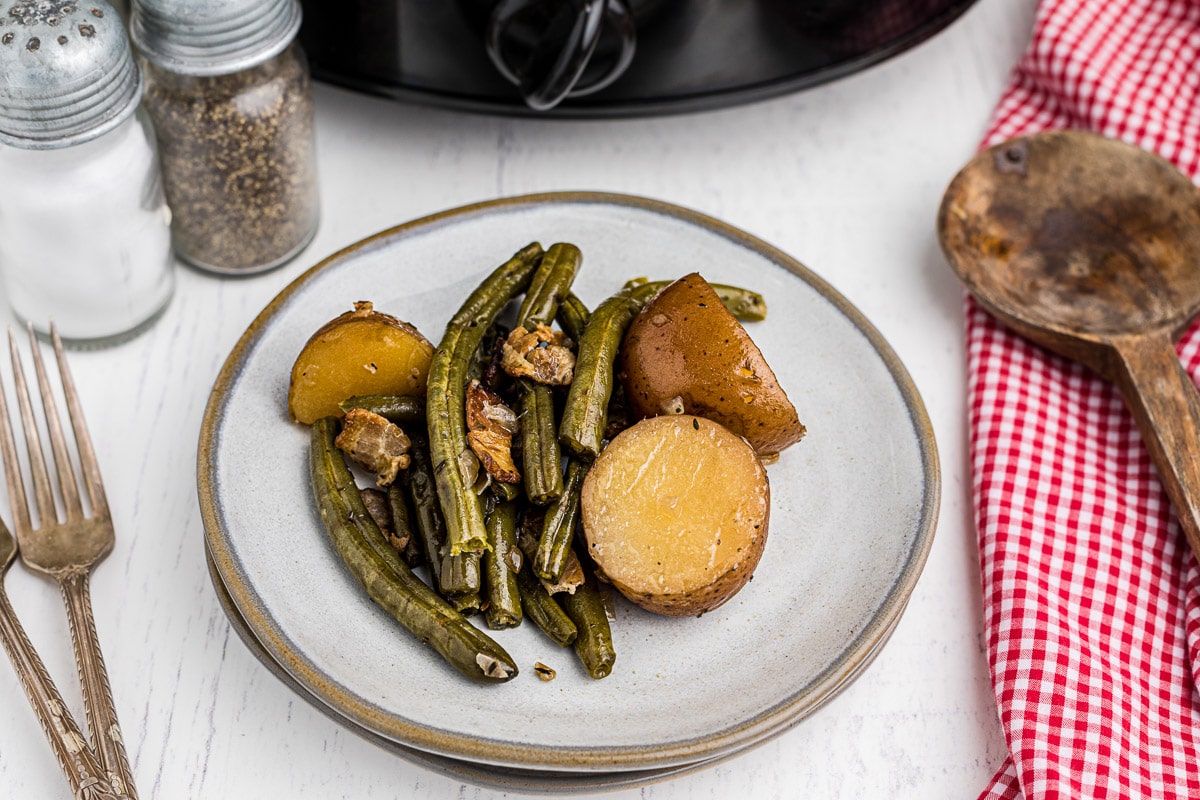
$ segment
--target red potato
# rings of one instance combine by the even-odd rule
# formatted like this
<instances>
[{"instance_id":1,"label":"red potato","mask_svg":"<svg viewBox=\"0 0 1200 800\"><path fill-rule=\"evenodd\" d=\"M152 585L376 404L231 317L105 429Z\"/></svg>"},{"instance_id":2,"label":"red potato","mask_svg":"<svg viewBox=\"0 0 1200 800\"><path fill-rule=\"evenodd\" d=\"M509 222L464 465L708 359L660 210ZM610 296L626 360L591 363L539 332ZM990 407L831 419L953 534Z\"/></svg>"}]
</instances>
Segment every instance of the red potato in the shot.
<instances>
[{"instance_id":1,"label":"red potato","mask_svg":"<svg viewBox=\"0 0 1200 800\"><path fill-rule=\"evenodd\" d=\"M760 456L772 455L799 441L806 431L795 409L762 354L738 320L727 310L709 284L694 272L669 285L649 301L630 326L621 346L620 376L632 414L637 418L681 411L715 420L748 440Z\"/></svg>"}]
</instances>

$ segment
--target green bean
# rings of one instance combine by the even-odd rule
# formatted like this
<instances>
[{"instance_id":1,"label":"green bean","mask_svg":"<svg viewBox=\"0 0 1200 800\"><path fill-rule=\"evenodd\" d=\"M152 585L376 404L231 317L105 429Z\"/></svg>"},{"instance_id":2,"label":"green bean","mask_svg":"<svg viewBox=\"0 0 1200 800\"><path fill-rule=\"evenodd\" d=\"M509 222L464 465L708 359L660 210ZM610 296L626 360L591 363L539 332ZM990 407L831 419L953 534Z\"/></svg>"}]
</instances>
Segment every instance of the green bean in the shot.
<instances>
[{"instance_id":1,"label":"green bean","mask_svg":"<svg viewBox=\"0 0 1200 800\"><path fill-rule=\"evenodd\" d=\"M555 318L564 332L574 341L578 342L590 316L590 312L581 299L573 293L569 293L560 305Z\"/></svg>"},{"instance_id":2,"label":"green bean","mask_svg":"<svg viewBox=\"0 0 1200 800\"><path fill-rule=\"evenodd\" d=\"M553 391L551 387L523 378L519 397L523 454L523 469L526 494L534 504L544 505L556 499L563 491L561 455L557 438ZM557 242L548 249L532 279L530 287L517 315L517 325L530 332L540 325L549 325L554 320L563 298L569 294L571 284L582 261L582 255L576 246Z\"/></svg>"},{"instance_id":3,"label":"green bean","mask_svg":"<svg viewBox=\"0 0 1200 800\"><path fill-rule=\"evenodd\" d=\"M517 508L515 503L506 502L498 504L488 517L486 523L490 548L483 555L482 561L487 602L485 612L486 622L489 628L496 629L516 627L522 622L522 608L516 576L520 569L523 556L517 546Z\"/></svg>"},{"instance_id":4,"label":"green bean","mask_svg":"<svg viewBox=\"0 0 1200 800\"><path fill-rule=\"evenodd\" d=\"M481 592L477 591L450 597L447 601L455 611L464 617L469 617L481 611L484 605Z\"/></svg>"},{"instance_id":5,"label":"green bean","mask_svg":"<svg viewBox=\"0 0 1200 800\"><path fill-rule=\"evenodd\" d=\"M470 296L450 320L430 365L427 393L427 425L438 498L446 521L448 549L451 555L486 549L486 533L481 502L463 472L462 459L474 457L467 446L464 403L466 379L471 360L483 336L507 303L526 289L542 254L541 245L534 243L524 248L490 274Z\"/></svg>"},{"instance_id":6,"label":"green bean","mask_svg":"<svg viewBox=\"0 0 1200 800\"><path fill-rule=\"evenodd\" d=\"M440 587L442 566L442 557L446 541L445 521L437 498L427 440L422 436L412 436L409 450L410 462L408 469L401 473L413 508L413 517L415 532L429 566L433 584Z\"/></svg>"},{"instance_id":7,"label":"green bean","mask_svg":"<svg viewBox=\"0 0 1200 800\"><path fill-rule=\"evenodd\" d=\"M523 495L519 484L511 484L493 480L490 486L493 494L498 500L510 502L517 500Z\"/></svg>"},{"instance_id":8,"label":"green bean","mask_svg":"<svg viewBox=\"0 0 1200 800\"><path fill-rule=\"evenodd\" d=\"M564 647L576 641L578 630L575 624L555 599L548 592L539 580L527 570L522 570L517 575L520 596L525 615L554 642Z\"/></svg>"},{"instance_id":9,"label":"green bean","mask_svg":"<svg viewBox=\"0 0 1200 800\"><path fill-rule=\"evenodd\" d=\"M399 540L404 540L406 543L401 552L401 556L410 567L419 565L425 561L423 548L419 545L419 536L415 530L407 492L401 485L401 481L395 481L387 488L387 502L391 513L393 534Z\"/></svg>"},{"instance_id":10,"label":"green bean","mask_svg":"<svg viewBox=\"0 0 1200 800\"><path fill-rule=\"evenodd\" d=\"M439 579L439 587L443 595L452 598L473 595L479 596L482 590L481 563L481 552L465 551L455 555L447 553L443 556Z\"/></svg>"},{"instance_id":11,"label":"green bean","mask_svg":"<svg viewBox=\"0 0 1200 800\"><path fill-rule=\"evenodd\" d=\"M571 594L563 593L561 599L563 609L576 625L579 632L574 644L576 653L591 677L597 679L607 677L611 672L616 656L604 601L595 577L589 574L586 581Z\"/></svg>"},{"instance_id":12,"label":"green bean","mask_svg":"<svg viewBox=\"0 0 1200 800\"><path fill-rule=\"evenodd\" d=\"M426 404L424 396L378 395L359 395L343 401L338 405L344 413L358 407L380 415L392 422L400 425L418 423L424 424L426 418L425 411Z\"/></svg>"},{"instance_id":13,"label":"green bean","mask_svg":"<svg viewBox=\"0 0 1200 800\"><path fill-rule=\"evenodd\" d=\"M534 573L539 577L552 583L560 582L566 567L574 538L575 527L579 509L581 487L588 465L574 458L568 462L566 482L562 495L548 510L545 516L533 566Z\"/></svg>"},{"instance_id":14,"label":"green bean","mask_svg":"<svg viewBox=\"0 0 1200 800\"><path fill-rule=\"evenodd\" d=\"M592 314L580 339L574 377L570 387L559 430L559 440L574 456L590 461L598 455L602 444L609 400L612 392L614 366L618 348L630 323L646 302L657 290L650 284L626 287L602 303Z\"/></svg>"},{"instance_id":15,"label":"green bean","mask_svg":"<svg viewBox=\"0 0 1200 800\"><path fill-rule=\"evenodd\" d=\"M563 491L561 451L557 438L553 390L549 386L529 381L522 381L518 412L521 422L522 461L525 492L529 500L536 505L546 505L558 499Z\"/></svg>"},{"instance_id":16,"label":"green bean","mask_svg":"<svg viewBox=\"0 0 1200 800\"><path fill-rule=\"evenodd\" d=\"M766 319L767 309L765 298L759 293L739 287L725 284L710 284L711 287L734 317L742 321L762 321ZM656 281L650 282L643 279L636 279L626 282L625 287L647 286L654 288L655 293L669 285L672 281Z\"/></svg>"},{"instance_id":17,"label":"green bean","mask_svg":"<svg viewBox=\"0 0 1200 800\"><path fill-rule=\"evenodd\" d=\"M531 280L529 288L517 314L517 325L531 330L538 325L550 325L554 320L561 303L569 294L574 277L582 261L582 254L576 246L566 243L555 243L548 248Z\"/></svg>"},{"instance_id":18,"label":"green bean","mask_svg":"<svg viewBox=\"0 0 1200 800\"><path fill-rule=\"evenodd\" d=\"M413 506L416 534L422 551L429 566L432 581L440 594L457 610L468 615L481 609L480 591L481 585L479 557L477 553L469 553L454 557L447 554L445 522L437 498L427 442L423 436L416 435L411 439L409 468L403 473L409 497Z\"/></svg>"},{"instance_id":19,"label":"green bean","mask_svg":"<svg viewBox=\"0 0 1200 800\"><path fill-rule=\"evenodd\" d=\"M331 542L352 575L364 588L371 599L421 641L429 645L460 673L476 681L492 683L506 681L518 675L517 667L506 651L484 633L469 623L414 574L389 544L362 504L355 481L341 453L333 443L339 424L336 418L326 417L314 423L311 429L310 466L313 492Z\"/></svg>"}]
</instances>

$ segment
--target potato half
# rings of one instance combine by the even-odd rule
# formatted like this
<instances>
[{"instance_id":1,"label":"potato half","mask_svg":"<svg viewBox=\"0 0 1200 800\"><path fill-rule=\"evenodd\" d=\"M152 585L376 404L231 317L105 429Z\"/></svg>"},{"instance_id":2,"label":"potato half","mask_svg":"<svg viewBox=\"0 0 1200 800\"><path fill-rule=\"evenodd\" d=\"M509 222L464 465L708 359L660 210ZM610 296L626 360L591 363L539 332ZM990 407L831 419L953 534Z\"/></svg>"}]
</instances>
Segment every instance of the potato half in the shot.
<instances>
[{"instance_id":1,"label":"potato half","mask_svg":"<svg viewBox=\"0 0 1200 800\"><path fill-rule=\"evenodd\" d=\"M695 272L672 283L649 301L632 323L621 345L620 374L630 409L637 419L677 410L715 420L747 439L761 456L776 453L799 440L806 433L794 407L751 337L721 302L711 286Z\"/></svg>"},{"instance_id":2,"label":"potato half","mask_svg":"<svg viewBox=\"0 0 1200 800\"><path fill-rule=\"evenodd\" d=\"M672 616L696 615L722 605L748 582L761 557L767 537L770 503L768 477L758 457L746 441L716 422L691 415L659 416L638 422L614 438L590 467L582 488L581 511L588 552L605 577L632 602L652 612Z\"/></svg>"},{"instance_id":3,"label":"potato half","mask_svg":"<svg viewBox=\"0 0 1200 800\"><path fill-rule=\"evenodd\" d=\"M301 351L292 369L288 397L289 414L297 422L309 424L325 416L342 414L338 404L347 398L360 395L420 395L425 393L428 371L434 348L416 328L387 314L375 311L370 302L357 302L354 309L339 316L324 325L311 336Z\"/></svg>"}]
</instances>

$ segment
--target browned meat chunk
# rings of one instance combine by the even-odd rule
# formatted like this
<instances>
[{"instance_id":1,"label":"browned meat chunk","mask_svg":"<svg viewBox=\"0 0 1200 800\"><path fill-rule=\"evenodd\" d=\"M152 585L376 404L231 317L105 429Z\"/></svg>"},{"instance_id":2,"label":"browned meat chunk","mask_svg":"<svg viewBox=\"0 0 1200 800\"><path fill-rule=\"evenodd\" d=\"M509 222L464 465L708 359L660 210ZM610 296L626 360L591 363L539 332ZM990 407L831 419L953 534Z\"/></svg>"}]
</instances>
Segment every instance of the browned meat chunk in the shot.
<instances>
[{"instance_id":1,"label":"browned meat chunk","mask_svg":"<svg viewBox=\"0 0 1200 800\"><path fill-rule=\"evenodd\" d=\"M518 327L512 331L503 346L502 365L506 373L514 377L525 377L539 383L551 385L568 385L572 380L575 362L575 357L571 350L573 343L565 334L539 324L533 331L528 331L523 327Z\"/></svg>"},{"instance_id":2,"label":"browned meat chunk","mask_svg":"<svg viewBox=\"0 0 1200 800\"><path fill-rule=\"evenodd\" d=\"M468 444L480 461L484 469L492 479L505 483L517 483L521 481L521 476L514 462L511 452L513 437L520 427L516 415L503 401L499 395L474 380L467 387L465 412L468 431Z\"/></svg>"},{"instance_id":3,"label":"browned meat chunk","mask_svg":"<svg viewBox=\"0 0 1200 800\"><path fill-rule=\"evenodd\" d=\"M376 474L378 486L387 486L392 483L401 469L407 468L410 458L407 454L411 441L399 427L378 414L362 409L353 409L346 414L341 432L335 440L336 446L367 469Z\"/></svg>"}]
</instances>

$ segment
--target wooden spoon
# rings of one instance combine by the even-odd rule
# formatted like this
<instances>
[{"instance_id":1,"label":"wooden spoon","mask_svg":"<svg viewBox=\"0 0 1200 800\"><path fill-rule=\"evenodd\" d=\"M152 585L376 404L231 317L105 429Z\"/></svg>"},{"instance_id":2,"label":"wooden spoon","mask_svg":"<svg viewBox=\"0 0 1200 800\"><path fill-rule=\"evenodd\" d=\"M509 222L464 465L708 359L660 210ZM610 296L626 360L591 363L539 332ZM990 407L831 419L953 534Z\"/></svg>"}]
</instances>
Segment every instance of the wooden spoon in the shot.
<instances>
[{"instance_id":1,"label":"wooden spoon","mask_svg":"<svg viewBox=\"0 0 1200 800\"><path fill-rule=\"evenodd\" d=\"M1200 191L1168 162L1138 148L1092 134L1058 131L1015 139L979 153L954 179L943 197L938 220L939 237L948 261L981 305L1020 334L1066 357L1086 365L1118 386L1135 418L1194 553L1200 558L1200 394L1178 359L1174 344L1200 310Z\"/></svg>"}]
</instances>

